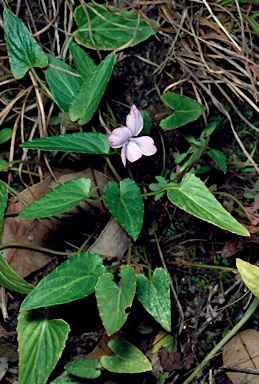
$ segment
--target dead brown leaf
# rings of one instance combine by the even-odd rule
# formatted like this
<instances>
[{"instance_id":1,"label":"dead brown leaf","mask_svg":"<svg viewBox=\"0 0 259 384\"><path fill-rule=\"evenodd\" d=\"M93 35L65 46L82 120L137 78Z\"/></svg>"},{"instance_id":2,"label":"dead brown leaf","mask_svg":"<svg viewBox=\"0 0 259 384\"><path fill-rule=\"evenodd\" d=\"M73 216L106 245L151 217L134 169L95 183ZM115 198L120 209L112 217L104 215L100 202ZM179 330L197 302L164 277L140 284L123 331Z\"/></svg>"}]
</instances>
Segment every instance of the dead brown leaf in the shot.
<instances>
[{"instance_id":1,"label":"dead brown leaf","mask_svg":"<svg viewBox=\"0 0 259 384\"><path fill-rule=\"evenodd\" d=\"M106 226L98 238L93 245L88 248L88 251L96 252L105 258L110 259L116 257L121 260L129 246L129 239L126 233L122 228L116 221L114 218L111 218Z\"/></svg>"},{"instance_id":2,"label":"dead brown leaf","mask_svg":"<svg viewBox=\"0 0 259 384\"><path fill-rule=\"evenodd\" d=\"M252 368L258 370L259 368L259 332L253 329L249 329L239 333L228 342L223 348L223 362L224 366L240 368ZM228 377L232 380L233 384L259 384L259 376L251 374L239 372L226 372Z\"/></svg>"},{"instance_id":3,"label":"dead brown leaf","mask_svg":"<svg viewBox=\"0 0 259 384\"><path fill-rule=\"evenodd\" d=\"M17 216L11 216L4 219L2 239L2 243L16 242L26 244L43 247L47 246L47 238L56 225L51 219L43 219L25 220L21 219ZM9 264L14 271L24 278L33 272L41 268L51 261L51 259L48 255L32 250L21 248L5 248L4 253ZM50 178L46 178L45 180L22 192L21 197L27 198L31 202L44 195L49 191L50 182ZM25 204L17 197L13 197L7 207L6 213L14 212L18 212L25 208Z\"/></svg>"},{"instance_id":4,"label":"dead brown leaf","mask_svg":"<svg viewBox=\"0 0 259 384\"><path fill-rule=\"evenodd\" d=\"M93 351L86 356L89 358L95 358L99 360L103 355L111 356L114 354L108 346L108 342L115 337L115 335L109 336L106 334L104 334L101 339L93 350Z\"/></svg>"},{"instance_id":5,"label":"dead brown leaf","mask_svg":"<svg viewBox=\"0 0 259 384\"><path fill-rule=\"evenodd\" d=\"M89 222L89 217L95 218L96 209L101 211L105 209L102 201L94 200L86 200L77 207L73 208L67 213L57 216L61 221L55 221L50 218L43 219L27 220L21 219L16 216L5 217L3 228L2 243L14 242L52 249L55 248L55 244L51 243L49 238L52 233L62 227L62 219L71 215L75 216L83 211ZM76 172L69 170L63 170L62 172L54 171L57 182L52 180L47 174L44 181L36 184L22 192L20 196L32 202L41 197L58 185L73 179L83 177L88 178L92 180L92 188L98 186L100 195L102 195L105 185L109 180L107 176L98 171L89 169L80 172ZM5 248L4 251L6 258L11 268L23 278L29 275L33 272L43 267L51 261L51 257L41 252L18 247L19 248ZM128 239L125 233L116 222L106 227L101 235L100 239L97 240L93 249L97 252L105 257L111 258L116 256L121 258L126 251L128 244ZM17 197L13 197L8 206L6 212L18 212L25 208L25 203Z\"/></svg>"}]
</instances>

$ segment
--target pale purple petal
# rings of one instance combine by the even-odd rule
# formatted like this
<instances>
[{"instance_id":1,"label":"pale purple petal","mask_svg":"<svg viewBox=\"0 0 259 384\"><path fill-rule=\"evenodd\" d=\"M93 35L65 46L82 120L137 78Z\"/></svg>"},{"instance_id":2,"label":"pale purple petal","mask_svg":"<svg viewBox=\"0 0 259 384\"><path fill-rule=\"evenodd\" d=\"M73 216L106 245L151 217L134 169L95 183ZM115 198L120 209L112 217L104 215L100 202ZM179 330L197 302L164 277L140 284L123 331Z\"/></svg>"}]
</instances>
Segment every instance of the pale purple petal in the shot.
<instances>
[{"instance_id":1,"label":"pale purple petal","mask_svg":"<svg viewBox=\"0 0 259 384\"><path fill-rule=\"evenodd\" d=\"M122 162L125 168L126 166L126 158L127 144L124 144L121 150L121 156Z\"/></svg>"},{"instance_id":2,"label":"pale purple petal","mask_svg":"<svg viewBox=\"0 0 259 384\"><path fill-rule=\"evenodd\" d=\"M140 159L142 155L142 154L139 150L138 146L137 145L134 141L130 141L125 145L126 147L126 155L127 159L131 162L134 162Z\"/></svg>"},{"instance_id":3,"label":"pale purple petal","mask_svg":"<svg viewBox=\"0 0 259 384\"><path fill-rule=\"evenodd\" d=\"M132 139L136 144L138 147L138 149L143 155L148 156L154 155L157 151L157 149L152 138L148 136L143 136L141 137L140 137Z\"/></svg>"},{"instance_id":4,"label":"pale purple petal","mask_svg":"<svg viewBox=\"0 0 259 384\"><path fill-rule=\"evenodd\" d=\"M126 119L126 126L131 130L132 134L132 136L137 136L143 128L143 119L140 113L140 112L135 105L132 105L130 112L127 116Z\"/></svg>"},{"instance_id":5,"label":"pale purple petal","mask_svg":"<svg viewBox=\"0 0 259 384\"><path fill-rule=\"evenodd\" d=\"M131 130L127 127L121 127L113 130L111 134L109 136L108 140L112 148L119 148L123 146L132 136Z\"/></svg>"}]
</instances>

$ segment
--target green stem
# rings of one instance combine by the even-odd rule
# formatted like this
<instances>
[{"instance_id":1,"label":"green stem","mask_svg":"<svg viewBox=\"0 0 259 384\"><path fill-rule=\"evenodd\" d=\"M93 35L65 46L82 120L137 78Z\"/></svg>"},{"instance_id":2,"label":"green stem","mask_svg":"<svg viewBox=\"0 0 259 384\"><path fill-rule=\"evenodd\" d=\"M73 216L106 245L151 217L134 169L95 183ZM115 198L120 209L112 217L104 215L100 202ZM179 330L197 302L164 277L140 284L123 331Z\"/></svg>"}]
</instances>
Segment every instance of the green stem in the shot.
<instances>
[{"instance_id":1,"label":"green stem","mask_svg":"<svg viewBox=\"0 0 259 384\"><path fill-rule=\"evenodd\" d=\"M116 178L120 181L122 180L121 178L115 169L110 160L108 156L105 157L107 162L109 166Z\"/></svg>"},{"instance_id":2,"label":"green stem","mask_svg":"<svg viewBox=\"0 0 259 384\"><path fill-rule=\"evenodd\" d=\"M235 268L220 266L216 266L203 264L193 263L185 262L187 263L181 264L180 262L174 261L176 262L167 262L168 265L176 265L176 266L185 268L188 267L201 268L218 270L226 272L229 272L238 273L238 270Z\"/></svg>"},{"instance_id":3,"label":"green stem","mask_svg":"<svg viewBox=\"0 0 259 384\"><path fill-rule=\"evenodd\" d=\"M26 244L15 242L8 242L10 243L1 244L0 246L0 250L7 248L20 248L31 249L37 251L48 253L60 256L68 256L75 255L75 252L62 252L49 249L44 247L40 247L28 244Z\"/></svg>"},{"instance_id":4,"label":"green stem","mask_svg":"<svg viewBox=\"0 0 259 384\"><path fill-rule=\"evenodd\" d=\"M9 190L10 191L16 196L23 201L28 204L29 204L32 202L30 201L19 193L14 189L7 184L7 186Z\"/></svg>"},{"instance_id":5,"label":"green stem","mask_svg":"<svg viewBox=\"0 0 259 384\"><path fill-rule=\"evenodd\" d=\"M259 304L259 300L255 298L253 302L245 314L242 318L226 336L216 345L200 364L193 372L183 383L184 384L193 383L193 381L197 375L202 369L216 353L218 353L221 348L233 337L248 320L253 314L256 310Z\"/></svg>"},{"instance_id":6,"label":"green stem","mask_svg":"<svg viewBox=\"0 0 259 384\"><path fill-rule=\"evenodd\" d=\"M54 98L51 92L45 85L42 81L33 67L31 68L30 69L33 75L37 81L41 86L47 94L53 101L54 99Z\"/></svg>"},{"instance_id":7,"label":"green stem","mask_svg":"<svg viewBox=\"0 0 259 384\"><path fill-rule=\"evenodd\" d=\"M214 194L225 196L235 201L237 205L241 208L248 220L252 223L253 221L252 217L250 216L248 212L247 213L242 203L234 196L228 193L224 192L214 192Z\"/></svg>"},{"instance_id":8,"label":"green stem","mask_svg":"<svg viewBox=\"0 0 259 384\"><path fill-rule=\"evenodd\" d=\"M65 60L68 49L70 44L73 39L74 36L70 36L67 41L64 47L62 54L62 59Z\"/></svg>"}]
</instances>

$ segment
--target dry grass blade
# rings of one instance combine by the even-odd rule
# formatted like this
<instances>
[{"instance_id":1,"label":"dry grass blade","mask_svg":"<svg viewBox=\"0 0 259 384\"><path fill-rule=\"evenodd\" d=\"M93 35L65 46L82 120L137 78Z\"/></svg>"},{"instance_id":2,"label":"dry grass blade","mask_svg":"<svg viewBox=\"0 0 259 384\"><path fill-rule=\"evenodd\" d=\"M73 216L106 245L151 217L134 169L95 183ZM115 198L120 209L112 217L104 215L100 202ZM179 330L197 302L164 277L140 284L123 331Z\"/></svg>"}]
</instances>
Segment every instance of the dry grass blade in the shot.
<instances>
[{"instance_id":1,"label":"dry grass blade","mask_svg":"<svg viewBox=\"0 0 259 384\"><path fill-rule=\"evenodd\" d=\"M204 99L209 96L214 105L228 117L234 135L244 153L259 173L259 168L250 156L235 131L229 114L221 103L213 96L214 90L219 90L222 95L231 105L240 118L250 127L258 132L258 128L245 118L226 91L226 87L235 94L238 99L248 104L258 113L259 109L257 103L259 97L258 84L259 77L258 50L253 39L255 32L249 29L249 25L243 23L241 26L235 26L238 17L245 11L234 3L228 8L223 8L219 5L213 3L213 11L207 1L194 0L189 2L189 7L183 2L178 3L177 8L171 7L166 4L161 5L162 16L166 22L170 24L176 32L166 58L154 72L161 73L169 62L177 62L180 66L186 80L196 85L197 89L196 94L204 93ZM166 90L175 88L179 83L175 82L166 88ZM239 37L242 39L239 44Z\"/></svg>"}]
</instances>

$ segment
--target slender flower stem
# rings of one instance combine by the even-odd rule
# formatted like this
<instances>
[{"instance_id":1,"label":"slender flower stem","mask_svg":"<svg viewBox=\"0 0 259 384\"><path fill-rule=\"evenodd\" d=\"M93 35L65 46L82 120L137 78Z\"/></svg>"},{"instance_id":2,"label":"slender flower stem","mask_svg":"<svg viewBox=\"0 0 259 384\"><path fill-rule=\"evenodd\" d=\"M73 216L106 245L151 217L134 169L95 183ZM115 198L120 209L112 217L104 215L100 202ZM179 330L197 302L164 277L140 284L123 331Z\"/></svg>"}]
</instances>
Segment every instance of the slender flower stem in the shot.
<instances>
[{"instance_id":1,"label":"slender flower stem","mask_svg":"<svg viewBox=\"0 0 259 384\"><path fill-rule=\"evenodd\" d=\"M259 304L259 301L256 297L245 314L242 318L228 334L216 345L200 364L193 372L183 383L183 384L187 384L192 383L196 376L215 354L219 352L222 347L233 337L255 312Z\"/></svg>"},{"instance_id":2,"label":"slender flower stem","mask_svg":"<svg viewBox=\"0 0 259 384\"><path fill-rule=\"evenodd\" d=\"M122 180L121 178L115 169L111 162L109 158L109 156L106 156L105 158L109 166L116 178L120 181Z\"/></svg>"}]
</instances>

